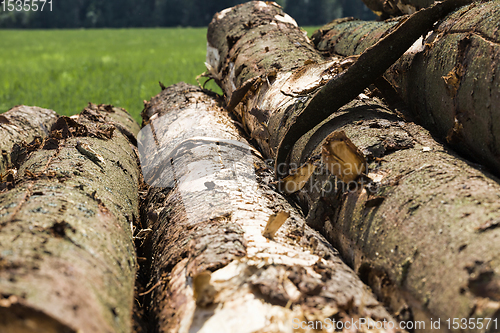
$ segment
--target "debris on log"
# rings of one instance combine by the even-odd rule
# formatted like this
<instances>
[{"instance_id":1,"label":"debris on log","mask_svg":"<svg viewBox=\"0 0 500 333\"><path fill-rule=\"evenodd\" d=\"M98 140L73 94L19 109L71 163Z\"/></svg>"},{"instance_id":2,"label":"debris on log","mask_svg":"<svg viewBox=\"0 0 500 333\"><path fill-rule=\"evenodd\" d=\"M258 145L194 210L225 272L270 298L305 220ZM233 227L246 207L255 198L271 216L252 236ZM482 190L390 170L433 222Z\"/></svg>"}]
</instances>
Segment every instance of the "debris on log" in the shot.
<instances>
[{"instance_id":1,"label":"debris on log","mask_svg":"<svg viewBox=\"0 0 500 333\"><path fill-rule=\"evenodd\" d=\"M51 126L57 121L58 115L52 110L36 107L31 107L22 105L15 107L0 115L0 148L1 152L0 163L0 175L5 172L10 162L10 152L14 144L24 141L30 142L37 136L43 139L49 135Z\"/></svg>"},{"instance_id":2,"label":"debris on log","mask_svg":"<svg viewBox=\"0 0 500 333\"><path fill-rule=\"evenodd\" d=\"M257 151L248 144L226 111L221 108L218 101L200 88L181 83L167 88L149 102L142 114L145 125L138 138L141 165L146 182L152 185L140 211L145 223L151 230L151 277L148 293L150 310L157 326L150 330L161 332L287 332L293 331L316 332L358 322L358 329L350 328L352 332L366 332L368 327L359 322L372 322L379 326L373 332L400 332L396 322L322 236L308 227L299 211L272 188L272 175Z\"/></svg>"},{"instance_id":3,"label":"debris on log","mask_svg":"<svg viewBox=\"0 0 500 333\"><path fill-rule=\"evenodd\" d=\"M131 226L138 217L138 181L140 172L135 148L115 124L132 133L139 127L129 122L130 117L124 110L102 105L90 105L81 114L71 117L61 116L51 128L50 136L44 139L36 138L31 142L16 145L12 151L13 163L18 166L12 189L0 192L0 332L130 332L136 262Z\"/></svg>"},{"instance_id":4,"label":"debris on log","mask_svg":"<svg viewBox=\"0 0 500 333\"><path fill-rule=\"evenodd\" d=\"M290 154L289 165L296 168L289 174L298 176L292 180L284 178L281 185L296 184L296 196L303 209L309 212L308 223L321 230L361 276L403 321L413 320L424 321L426 329L415 329L415 332L429 332L431 320L439 318L443 322L451 318L500 318L500 266L499 251L500 221L499 180L475 168L436 142L426 130L399 117L368 89L356 99L337 111L296 143ZM301 41L301 46L294 49L274 50L272 61L264 52L256 52L270 45L278 46L289 42L294 33L280 33L285 30L275 23L272 38L261 35L260 30L270 28L275 19L272 5L255 2L241 6L237 6L215 15L208 29L207 63L210 70L219 69L212 76L226 79L220 81L228 105L234 105L234 111L267 159L276 159L276 148L285 133L284 126L328 80L353 63L357 58L333 58L325 62L314 60L302 66L281 65L282 60L286 65L310 52L310 48ZM368 162L368 173L347 184L337 180L323 163L334 157L337 148L344 154L352 155L355 166L362 171L364 163L359 154L360 150ZM242 91L239 103L231 103L232 96ZM260 66L264 59L280 71ZM262 25L253 24L242 30L246 22L257 22ZM286 23L287 29L298 29L291 23ZM244 70L251 67L255 76ZM498 329L490 326L488 333ZM448 331L443 325L441 331ZM283 166L275 165L278 170Z\"/></svg>"},{"instance_id":5,"label":"debris on log","mask_svg":"<svg viewBox=\"0 0 500 333\"><path fill-rule=\"evenodd\" d=\"M454 149L469 158L488 167L494 173L499 175L500 165L500 74L500 38L497 31L500 24L500 7L498 1L489 1L482 3L474 3L457 11L442 21L428 34L415 43L385 74L385 78L392 84L398 94L407 105L412 116L441 140L448 143ZM337 21L322 28L314 35L313 40L319 50L329 55L355 56L377 42L381 36L395 28L396 22L369 22L357 21L343 22Z\"/></svg>"}]
</instances>

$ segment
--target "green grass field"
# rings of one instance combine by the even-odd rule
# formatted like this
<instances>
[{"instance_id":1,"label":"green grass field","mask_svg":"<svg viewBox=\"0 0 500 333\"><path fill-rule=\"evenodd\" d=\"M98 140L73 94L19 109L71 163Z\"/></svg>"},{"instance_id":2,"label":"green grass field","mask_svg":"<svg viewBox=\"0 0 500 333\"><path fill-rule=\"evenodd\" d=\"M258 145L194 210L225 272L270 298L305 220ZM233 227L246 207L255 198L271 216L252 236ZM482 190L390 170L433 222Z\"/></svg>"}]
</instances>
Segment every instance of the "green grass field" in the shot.
<instances>
[{"instance_id":1,"label":"green grass field","mask_svg":"<svg viewBox=\"0 0 500 333\"><path fill-rule=\"evenodd\" d=\"M0 30L0 113L5 111L18 104L32 105L53 109L60 114L69 115L79 112L90 102L111 104L125 108L139 121L144 99L148 100L160 91L158 80L167 86L181 81L196 84L196 76L205 71L206 28L159 28L153 29L55 30ZM207 88L216 89L214 83Z\"/></svg>"}]
</instances>

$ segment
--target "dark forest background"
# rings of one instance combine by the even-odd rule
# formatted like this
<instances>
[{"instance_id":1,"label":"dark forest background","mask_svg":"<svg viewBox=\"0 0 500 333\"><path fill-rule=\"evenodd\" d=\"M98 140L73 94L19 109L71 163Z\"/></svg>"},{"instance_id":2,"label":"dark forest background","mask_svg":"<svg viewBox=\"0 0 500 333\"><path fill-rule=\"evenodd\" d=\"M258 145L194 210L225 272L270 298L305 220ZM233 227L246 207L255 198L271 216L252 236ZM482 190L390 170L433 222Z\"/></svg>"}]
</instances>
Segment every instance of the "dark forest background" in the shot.
<instances>
[{"instance_id":1,"label":"dark forest background","mask_svg":"<svg viewBox=\"0 0 500 333\"><path fill-rule=\"evenodd\" d=\"M2 1L6 4L9 0L0 0L0 28L96 28L151 27L165 27L188 26L194 27L207 26L215 13L221 10L246 1L239 0L52 0L52 11L49 11L49 5L48 0L43 12L25 11L3 11ZM363 19L374 19L375 17L363 4L361 0L280 0L277 1L301 26L322 25L336 18L352 16ZM31 0L25 1L31 4Z\"/></svg>"}]
</instances>

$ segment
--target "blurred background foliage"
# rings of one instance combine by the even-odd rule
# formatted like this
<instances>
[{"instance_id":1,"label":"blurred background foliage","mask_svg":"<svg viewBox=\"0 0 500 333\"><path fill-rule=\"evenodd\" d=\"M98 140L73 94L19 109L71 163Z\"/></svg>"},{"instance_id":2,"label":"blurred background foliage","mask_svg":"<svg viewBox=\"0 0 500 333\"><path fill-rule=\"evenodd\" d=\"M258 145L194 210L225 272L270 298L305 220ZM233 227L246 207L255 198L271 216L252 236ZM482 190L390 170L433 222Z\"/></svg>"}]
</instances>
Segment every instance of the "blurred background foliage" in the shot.
<instances>
[{"instance_id":1,"label":"blurred background foliage","mask_svg":"<svg viewBox=\"0 0 500 333\"><path fill-rule=\"evenodd\" d=\"M136 27L174 27L183 26L198 27L207 26L215 13L224 9L246 1L238 0L99 0L52 0L52 12L47 1L43 11L3 11L4 6L0 4L0 28L113 28ZM300 26L322 25L336 18L353 16L362 19L374 19L375 17L364 5L361 0L277 0L284 10L296 20Z\"/></svg>"}]
</instances>

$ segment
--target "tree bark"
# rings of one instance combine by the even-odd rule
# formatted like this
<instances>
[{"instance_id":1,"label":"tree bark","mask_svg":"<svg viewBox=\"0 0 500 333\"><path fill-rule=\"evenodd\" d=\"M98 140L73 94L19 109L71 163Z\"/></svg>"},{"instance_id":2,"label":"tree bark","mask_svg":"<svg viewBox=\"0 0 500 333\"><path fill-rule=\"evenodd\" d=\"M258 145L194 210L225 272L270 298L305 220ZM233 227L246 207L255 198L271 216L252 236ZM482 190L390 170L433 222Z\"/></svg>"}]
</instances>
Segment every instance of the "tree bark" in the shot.
<instances>
[{"instance_id":1,"label":"tree bark","mask_svg":"<svg viewBox=\"0 0 500 333\"><path fill-rule=\"evenodd\" d=\"M13 161L18 167L13 189L0 193L0 295L0 332L130 332L136 262L131 226L138 217L138 190L139 168L134 146L115 124L119 123L122 131L132 133L138 130L138 125L129 123L130 116L123 110L102 105L89 105L79 116L60 117L54 125L49 138L15 146L12 153Z\"/></svg>"},{"instance_id":2,"label":"tree bark","mask_svg":"<svg viewBox=\"0 0 500 333\"><path fill-rule=\"evenodd\" d=\"M330 324L329 320L345 321L369 320L395 322L348 266L343 263L334 249L321 236L306 225L303 217L296 208L268 184L273 175L260 158L260 154L243 139L236 125L215 99L199 88L181 83L167 88L149 102L143 112L145 126L139 137L141 164L146 181L152 186L141 209L146 224L152 229L152 251L150 291L150 309L158 326L151 330L164 332L290 332L302 325L303 332L314 332L311 325ZM383 329L379 332L400 331ZM274 225L279 222L284 223L281 227ZM268 225L274 215L274 223ZM266 228L268 236L262 236ZM366 328L353 330L360 332Z\"/></svg>"},{"instance_id":3,"label":"tree bark","mask_svg":"<svg viewBox=\"0 0 500 333\"><path fill-rule=\"evenodd\" d=\"M30 142L37 136L44 138L48 136L50 131L51 126L55 123L58 117L54 111L37 107L31 107L22 105L15 107L0 115L0 148L1 152L0 163L0 175L5 172L10 162L10 152L14 144L24 141Z\"/></svg>"},{"instance_id":4,"label":"tree bark","mask_svg":"<svg viewBox=\"0 0 500 333\"><path fill-rule=\"evenodd\" d=\"M397 62L386 72L385 76L408 106L414 118L440 139L447 142L457 151L489 168L498 175L500 168L500 101L500 62L500 53L499 40L496 31L500 21L500 1L490 1L480 4L476 3L462 8L446 18L424 39L419 41ZM350 22L335 22L320 29L313 38L318 49L330 55L351 56L362 52L395 26L396 22L372 22L352 21Z\"/></svg>"},{"instance_id":5,"label":"tree bark","mask_svg":"<svg viewBox=\"0 0 500 333\"><path fill-rule=\"evenodd\" d=\"M280 126L285 133L280 138L276 154L276 165L286 165L293 145L304 135L334 112L353 99L385 72L418 38L432 28L434 23L464 3L469 3L469 0L447 0L420 11L403 20L395 30L366 50L344 70L340 70L333 79L327 80L323 87L317 87L317 92L308 100L304 104L300 111L289 115L278 114L276 120L280 122ZM284 17L279 14L272 16L272 11L267 10L260 10L261 24L254 29L249 41L254 44L259 37L254 33L267 34L269 29L262 30L262 27L276 25L277 17ZM286 176L288 167L282 172L276 168L278 178ZM229 59L224 65L228 68L235 64ZM295 26L293 21L285 20L291 26L290 33ZM294 57L286 58L295 60L300 56L300 52L296 52ZM218 24L215 20L212 25L213 29L219 29ZM295 45L302 45L294 35ZM259 7L260 1L249 5ZM234 48L238 50L243 45L239 39L239 46ZM242 30L237 28L236 31L230 31L231 35ZM243 5L237 12L245 12ZM337 69L342 69L342 64L336 64ZM286 68L288 64L286 60L283 62ZM230 100L229 108L233 107ZM213 34L208 35L219 35L220 32ZM249 48L250 53L255 48ZM250 73L243 73L243 77ZM290 50L297 50L297 47ZM208 63L211 63L210 56ZM218 67L219 63L214 65Z\"/></svg>"},{"instance_id":6,"label":"tree bark","mask_svg":"<svg viewBox=\"0 0 500 333\"><path fill-rule=\"evenodd\" d=\"M398 16L406 14L412 14L420 9L425 8L435 3L435 0L363 0L366 6L382 19L390 17Z\"/></svg>"},{"instance_id":7,"label":"tree bark","mask_svg":"<svg viewBox=\"0 0 500 333\"><path fill-rule=\"evenodd\" d=\"M414 329L418 332L429 332L431 319L441 319L441 331L460 331L446 328L446 319L500 317L500 262L498 257L500 228L499 200L500 186L497 179L476 169L435 141L429 133L420 126L405 122L378 99L368 97L371 91L366 91L366 95L362 95L335 113L297 142L291 153L291 162L301 171L308 165L316 168L306 185L296 194L301 206L309 211L308 222L327 236L358 273L393 310L400 315L399 320L424 320L426 328ZM242 90L242 83L253 82L234 110L266 157L274 159L276 154L275 145L283 134L283 122L276 122L276 114L284 119L300 112L308 98L336 73L339 64L348 64L353 59L333 60L322 63L311 63L299 68L282 66L282 71L260 71L257 78L244 74L230 76L220 81L227 96ZM207 59L211 68L219 68L219 76L227 68L261 63L267 54L253 51L252 37L262 42L259 32L260 26L253 25L236 43L228 44L235 28L243 26L248 19L241 21L243 6L216 14L209 28ZM342 129L368 160L371 183L367 186L354 182L348 187L336 182L323 165L314 157L322 153L326 136ZM266 61L293 63L293 59L300 58L301 49L276 51L273 58ZM290 38L288 33L280 35L278 29L273 38L265 41L270 45L279 45ZM264 6L253 4L247 11L259 17ZM344 186L345 194L335 191L336 186ZM214 58L211 53L221 55L217 63ZM490 326L488 332L494 332L497 328ZM478 332L474 328L463 332Z\"/></svg>"}]
</instances>

